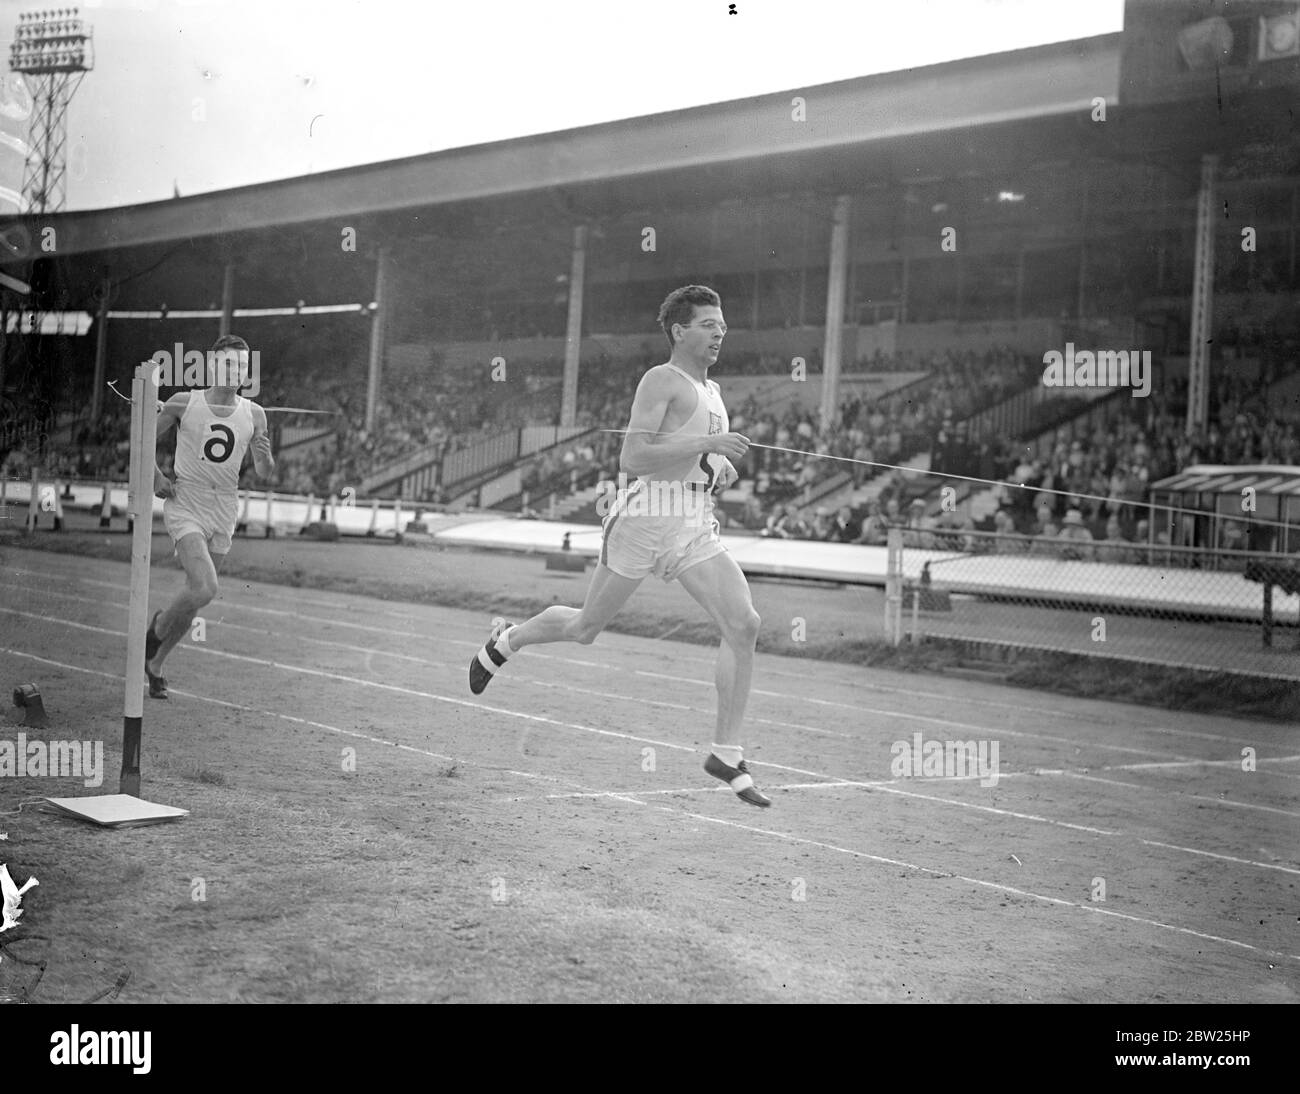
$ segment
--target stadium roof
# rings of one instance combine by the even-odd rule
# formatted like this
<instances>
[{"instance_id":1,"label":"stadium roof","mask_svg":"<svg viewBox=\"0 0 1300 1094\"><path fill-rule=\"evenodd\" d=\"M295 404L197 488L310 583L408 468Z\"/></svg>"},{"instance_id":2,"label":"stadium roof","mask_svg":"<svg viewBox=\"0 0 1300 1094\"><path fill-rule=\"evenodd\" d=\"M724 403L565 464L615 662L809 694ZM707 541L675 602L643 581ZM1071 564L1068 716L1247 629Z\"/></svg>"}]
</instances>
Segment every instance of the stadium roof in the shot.
<instances>
[{"instance_id":1,"label":"stadium roof","mask_svg":"<svg viewBox=\"0 0 1300 1094\"><path fill-rule=\"evenodd\" d=\"M1243 488L1253 488L1256 494L1300 496L1300 467L1273 465L1243 466L1196 465L1153 484L1151 490L1158 491L1240 495Z\"/></svg>"},{"instance_id":2,"label":"stadium roof","mask_svg":"<svg viewBox=\"0 0 1300 1094\"><path fill-rule=\"evenodd\" d=\"M699 197L699 192L742 194L753 187L857 187L874 182L886 184L952 171L963 155L993 164L1025 151L1026 133L1016 122L1057 120L1070 128L1086 121L1097 97L1113 107L1118 97L1121 33L1099 36L704 106L135 206L61 214L40 220L57 228L59 254L63 257L349 217L558 190L563 210L565 190L593 183L622 183L606 200L652 205ZM1070 129L1050 126L1039 135L1042 154L1060 158ZM1016 135L994 141L989 127L1011 125ZM792 120L794 97L805 99L806 121ZM982 127L979 142L965 141L957 134ZM818 155L816 178L809 178L808 155ZM21 261L30 255L9 253L0 263Z\"/></svg>"}]
</instances>

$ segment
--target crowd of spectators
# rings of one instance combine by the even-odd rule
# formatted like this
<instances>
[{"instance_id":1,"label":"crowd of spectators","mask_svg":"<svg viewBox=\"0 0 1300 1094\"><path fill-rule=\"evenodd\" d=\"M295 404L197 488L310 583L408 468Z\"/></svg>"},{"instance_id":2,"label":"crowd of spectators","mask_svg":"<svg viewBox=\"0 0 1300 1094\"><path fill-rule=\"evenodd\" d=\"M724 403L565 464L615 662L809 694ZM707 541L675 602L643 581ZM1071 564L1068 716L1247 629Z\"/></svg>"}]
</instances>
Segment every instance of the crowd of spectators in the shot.
<instances>
[{"instance_id":1,"label":"crowd of spectators","mask_svg":"<svg viewBox=\"0 0 1300 1094\"><path fill-rule=\"evenodd\" d=\"M1177 385L1144 401L1140 410L1074 439L1064 430L1049 455L1041 459L996 459L1005 480L995 493L997 511L977 523L962 512L929 513L927 501L909 496L909 483L896 474L875 499L864 505L832 510L784 499L764 510L755 505L746 511L744 523L765 536L884 546L890 525L902 527L904 546L965 552L1046 556L1095 561L1168 564L1171 556L1169 534L1158 520L1153 530L1149 505L1151 484L1195 464L1295 464L1300 457L1300 416L1269 407L1261 384L1225 378L1211 392L1212 419L1206 429L1188 437L1183 416L1172 411L1184 394ZM1247 523L1228 519L1219 522L1214 547L1227 552L1250 548ZM819 438L810 418L779 423L796 448ZM898 445L892 429L885 431L882 462L895 462ZM774 454L756 456L760 475ZM934 483L924 482L920 489L933 491Z\"/></svg>"},{"instance_id":2,"label":"crowd of spectators","mask_svg":"<svg viewBox=\"0 0 1300 1094\"><path fill-rule=\"evenodd\" d=\"M738 521L761 535L883 545L888 524L900 522L911 545L1125 560L1146 555L1145 544L1160 542L1163 531L1152 536L1145 507L1151 483L1193 464L1300 463L1300 419L1267 405L1264 385L1225 377L1211 389L1211 421L1205 431L1187 436L1179 409L1186 391L1176 383L1155 392L1127 416L1080 436L1063 427L1055 447L1040 459L1009 459L1005 444L989 446L989 477L1003 479L997 512L979 526L946 512L930 517L897 477L870 504L833 510L807 501L829 475L846 470L855 489L878 474L871 464L897 464L960 429L962 420L1034 382L1042 369L1033 361L1003 349L982 352L876 355L857 361L857 370L926 372L926 380L869 402L853 395L842 401L834 421L823 429L814 410L795 401L772 411L751 396L732 410L730 427L757 442L737 468L751 489ZM364 430L365 386L336 376L307 385L291 372L271 376L258 401L308 406L330 415L273 418L273 425L330 425L333 438L279 459L276 488L297 494L336 495L387 463L423 448L441 458L507 427L558 422L561 360L511 364L513 384L485 381L482 368L395 369L385 376L375 429ZM101 418L43 452L42 465L60 475L90 480L125 478L130 409L123 401L106 397ZM535 507L576 487L616 476L620 434L608 433L540 453L522 469L522 484ZM648 341L635 355L616 359L602 354L584 362L576 421L582 426L615 428L624 423L639 376L664 356ZM728 372L783 371L789 363L770 354L752 361L737 353L728 359ZM3 461L6 478L24 478L31 467L19 447ZM1224 521L1218 547L1244 545L1246 532L1238 522Z\"/></svg>"},{"instance_id":3,"label":"crowd of spectators","mask_svg":"<svg viewBox=\"0 0 1300 1094\"><path fill-rule=\"evenodd\" d=\"M1010 471L999 497L1020 529L1043 522L1044 514L1059 522L1071 509L1079 511L1087 524L1101 529L1107 517L1116 515L1126 536L1132 535L1149 495L1151 484L1194 465L1295 464L1300 455L1300 415L1269 407L1259 386L1239 379L1224 379L1214 388L1209 426L1188 436L1183 414L1174 412L1182 393L1177 388L1153 395L1137 410L1088 434L1070 438L1063 429L1049 457L1020 461Z\"/></svg>"},{"instance_id":4,"label":"crowd of spectators","mask_svg":"<svg viewBox=\"0 0 1300 1094\"><path fill-rule=\"evenodd\" d=\"M521 486L526 496L521 510L525 516L538 516L553 494L563 498L578 489L589 486L602 479L615 480L618 456L624 438L615 432L581 436L573 445L558 445L544 450L523 466L521 473Z\"/></svg>"},{"instance_id":5,"label":"crowd of spectators","mask_svg":"<svg viewBox=\"0 0 1300 1094\"><path fill-rule=\"evenodd\" d=\"M507 383L492 382L482 367L449 368L438 362L427 371L386 374L375 430L363 430L365 387L339 380L315 385L314 404L337 413L336 437L330 458L289 458L284 469L288 481L324 493L333 492L330 477L353 482L395 460L426 447L441 457L502 430L533 424L559 424L563 360L506 362ZM1036 374L1022 357L1004 349L978 353L872 355L857 362L858 371L909 370L930 373L929 379L909 392L872 409L855 400L845 401L840 421L827 431L818 430L812 413L795 407L780 414L760 414L752 403L732 418L734 430L750 422L769 443L792 447L810 447L803 444L784 445L778 436L793 435L816 451L867 459L878 447L882 457L910 455L920 450L945 416L963 416L1008 394ZM600 349L583 361L575 421L579 426L616 428L624 422L640 375L664 357L654 342L646 341L635 353L617 358ZM825 463L788 457L751 468L756 477L765 472L758 492L778 502L835 469ZM732 374L779 373L791 367L785 356L737 351L727 357L727 371ZM813 374L821 367L819 353L807 359Z\"/></svg>"},{"instance_id":6,"label":"crowd of spectators","mask_svg":"<svg viewBox=\"0 0 1300 1094\"><path fill-rule=\"evenodd\" d=\"M926 380L869 404L855 395L842 401L837 418L824 429L813 412L799 404L789 404L781 414L762 411L751 397L732 417L732 428L760 444L816 453L813 457L752 447L741 470L751 478L765 522L776 506L785 506L798 497L807 497L824 478L846 469L855 490L879 473L870 463L896 464L928 448L957 421L1021 389L1038 375L1037 368L1009 350L996 350L981 354L948 352L929 359L890 360L889 369L910 368L928 372ZM877 366L884 358L876 357L870 362Z\"/></svg>"}]
</instances>

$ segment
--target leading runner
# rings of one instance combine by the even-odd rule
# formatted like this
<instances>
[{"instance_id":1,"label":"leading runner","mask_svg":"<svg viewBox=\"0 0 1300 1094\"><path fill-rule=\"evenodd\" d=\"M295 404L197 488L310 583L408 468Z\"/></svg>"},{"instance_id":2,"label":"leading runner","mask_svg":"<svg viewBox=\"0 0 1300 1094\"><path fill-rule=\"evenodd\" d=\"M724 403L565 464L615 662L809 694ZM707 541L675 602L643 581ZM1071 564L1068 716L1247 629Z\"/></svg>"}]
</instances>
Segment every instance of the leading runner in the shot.
<instances>
[{"instance_id":1,"label":"leading runner","mask_svg":"<svg viewBox=\"0 0 1300 1094\"><path fill-rule=\"evenodd\" d=\"M719 626L722 638L715 674L718 697L715 739L703 767L707 773L727 783L745 803L767 808L772 801L757 789L742 754L741 728L750 691L754 653L760 625L743 572L721 543L714 513L713 491L728 487L739 477L731 461L744 456L750 442L744 435L729 431L729 419L717 384L707 378L727 331L718 294L706 286L688 285L673 291L663 302L657 318L672 351L668 362L649 368L638 385L620 458L620 469L637 480L618 495L603 524L601 555L582 609L553 605L520 625L500 621L469 665L470 691L479 695L511 656L530 645L566 641L591 644L650 573L666 582L677 580Z\"/></svg>"}]
</instances>

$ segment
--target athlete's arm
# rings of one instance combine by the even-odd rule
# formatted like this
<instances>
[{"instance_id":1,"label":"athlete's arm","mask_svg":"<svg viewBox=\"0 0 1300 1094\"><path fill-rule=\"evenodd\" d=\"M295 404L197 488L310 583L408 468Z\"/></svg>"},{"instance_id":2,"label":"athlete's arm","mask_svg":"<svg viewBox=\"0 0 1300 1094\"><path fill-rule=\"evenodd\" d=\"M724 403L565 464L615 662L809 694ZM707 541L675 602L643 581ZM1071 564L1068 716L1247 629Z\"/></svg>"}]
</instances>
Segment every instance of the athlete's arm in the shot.
<instances>
[{"instance_id":1,"label":"athlete's arm","mask_svg":"<svg viewBox=\"0 0 1300 1094\"><path fill-rule=\"evenodd\" d=\"M163 438L168 431L179 426L180 421L189 402L190 391L174 393L164 405L158 415L155 444ZM173 483L157 465L155 452L154 493L163 498L173 496Z\"/></svg>"},{"instance_id":2,"label":"athlete's arm","mask_svg":"<svg viewBox=\"0 0 1300 1094\"><path fill-rule=\"evenodd\" d=\"M737 433L716 434L707 436L665 437L660 434L673 395L674 383L669 370L652 369L643 376L636 393L620 458L620 469L630 475L648 475L671 467L686 458L708 452L740 459L748 448L748 439Z\"/></svg>"},{"instance_id":3,"label":"athlete's arm","mask_svg":"<svg viewBox=\"0 0 1300 1094\"><path fill-rule=\"evenodd\" d=\"M275 463L272 452L265 411L258 404L252 404L251 408L254 427L254 431L250 446L252 451L257 474L265 480L271 479L274 473Z\"/></svg>"},{"instance_id":4,"label":"athlete's arm","mask_svg":"<svg viewBox=\"0 0 1300 1094\"><path fill-rule=\"evenodd\" d=\"M190 392L184 391L173 394L163 406L158 415L156 435L157 440L161 440L166 433L171 429L178 426L184 412L188 405Z\"/></svg>"}]
</instances>

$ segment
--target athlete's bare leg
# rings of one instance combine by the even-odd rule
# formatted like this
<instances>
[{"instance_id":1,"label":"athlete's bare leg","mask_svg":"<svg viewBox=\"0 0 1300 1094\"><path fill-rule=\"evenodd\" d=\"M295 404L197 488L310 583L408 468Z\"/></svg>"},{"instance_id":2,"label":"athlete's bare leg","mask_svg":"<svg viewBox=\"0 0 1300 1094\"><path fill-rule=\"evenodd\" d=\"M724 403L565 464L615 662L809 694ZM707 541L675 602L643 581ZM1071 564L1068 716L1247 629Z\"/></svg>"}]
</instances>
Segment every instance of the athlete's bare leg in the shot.
<instances>
[{"instance_id":1,"label":"athlete's bare leg","mask_svg":"<svg viewBox=\"0 0 1300 1094\"><path fill-rule=\"evenodd\" d=\"M157 654L147 665L148 671L160 676L164 660L189 630L195 615L215 597L218 590L217 574L226 554L210 554L204 537L198 533L190 533L181 537L176 546L177 555L186 575L186 583L168 607L159 614L154 630L161 641Z\"/></svg>"},{"instance_id":2,"label":"athlete's bare leg","mask_svg":"<svg viewBox=\"0 0 1300 1094\"><path fill-rule=\"evenodd\" d=\"M754 655L761 619L753 606L748 583L742 571L730 554L721 553L682 572L676 579L721 628L722 639L715 671L715 681L718 693L716 743L735 747L740 744L741 729L750 692Z\"/></svg>"},{"instance_id":3,"label":"athlete's bare leg","mask_svg":"<svg viewBox=\"0 0 1300 1094\"><path fill-rule=\"evenodd\" d=\"M621 609L643 579L629 579L615 573L602 563L598 563L582 609L558 605L551 606L511 630L508 641L511 651L517 651L528 645L568 641L590 645Z\"/></svg>"}]
</instances>

